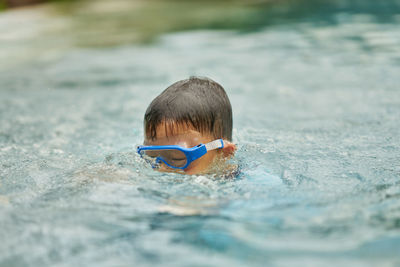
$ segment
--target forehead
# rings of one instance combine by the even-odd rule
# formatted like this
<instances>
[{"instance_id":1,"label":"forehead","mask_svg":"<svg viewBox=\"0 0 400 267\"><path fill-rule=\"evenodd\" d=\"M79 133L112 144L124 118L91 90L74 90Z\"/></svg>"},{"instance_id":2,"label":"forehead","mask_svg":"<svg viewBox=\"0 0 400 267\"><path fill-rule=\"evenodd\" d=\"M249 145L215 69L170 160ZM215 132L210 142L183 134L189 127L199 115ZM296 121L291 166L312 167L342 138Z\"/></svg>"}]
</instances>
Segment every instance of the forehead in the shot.
<instances>
[{"instance_id":1,"label":"forehead","mask_svg":"<svg viewBox=\"0 0 400 267\"><path fill-rule=\"evenodd\" d=\"M164 122L157 126L156 131L157 134L154 140L147 136L145 138L145 145L182 145L188 147L196 146L201 143L209 142L212 138L210 135L204 134L196 130L192 127L188 125L174 124Z\"/></svg>"}]
</instances>

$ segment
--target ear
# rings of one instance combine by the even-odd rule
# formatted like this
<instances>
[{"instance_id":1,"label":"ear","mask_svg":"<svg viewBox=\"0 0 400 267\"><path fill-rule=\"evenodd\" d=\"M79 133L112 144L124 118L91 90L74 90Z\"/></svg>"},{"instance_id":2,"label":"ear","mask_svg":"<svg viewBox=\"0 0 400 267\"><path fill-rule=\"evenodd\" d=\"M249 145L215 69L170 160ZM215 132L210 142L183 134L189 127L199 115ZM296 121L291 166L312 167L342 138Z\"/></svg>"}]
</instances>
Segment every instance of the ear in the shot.
<instances>
[{"instance_id":1,"label":"ear","mask_svg":"<svg viewBox=\"0 0 400 267\"><path fill-rule=\"evenodd\" d=\"M236 145L226 140L223 140L224 144L224 148L223 146L222 151L224 157L229 157L233 156L236 150Z\"/></svg>"}]
</instances>

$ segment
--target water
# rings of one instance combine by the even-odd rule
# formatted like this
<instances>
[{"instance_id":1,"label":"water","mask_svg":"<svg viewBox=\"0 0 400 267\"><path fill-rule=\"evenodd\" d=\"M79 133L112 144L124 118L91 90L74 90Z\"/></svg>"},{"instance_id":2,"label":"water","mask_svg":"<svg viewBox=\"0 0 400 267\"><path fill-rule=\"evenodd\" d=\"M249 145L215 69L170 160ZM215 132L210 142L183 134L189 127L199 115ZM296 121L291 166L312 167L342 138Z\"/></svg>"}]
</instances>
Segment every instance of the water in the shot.
<instances>
[{"instance_id":1,"label":"water","mask_svg":"<svg viewBox=\"0 0 400 267\"><path fill-rule=\"evenodd\" d=\"M47 24L26 24L16 32L4 29L0 70L0 266L148 266L161 264L167 266L297 266L400 266L400 92L400 42L398 2L355 4L339 1L336 6L316 6L311 17L288 8L289 20L281 23L278 14L274 21L257 22L256 30L216 29L205 28L157 35L152 43L128 44L99 46L66 44L59 46L44 28ZM230 97L234 112L234 142L239 146L235 159L242 167L242 177L228 180L210 176L186 176L156 173L135 155L134 147L143 141L142 124L143 114L152 98L174 81L186 78L191 75L209 76L222 84ZM0 19L9 23L21 16L37 22L49 20L36 9L0 14ZM57 27L63 27L66 17L58 17ZM35 44L30 48L28 40Z\"/></svg>"}]
</instances>

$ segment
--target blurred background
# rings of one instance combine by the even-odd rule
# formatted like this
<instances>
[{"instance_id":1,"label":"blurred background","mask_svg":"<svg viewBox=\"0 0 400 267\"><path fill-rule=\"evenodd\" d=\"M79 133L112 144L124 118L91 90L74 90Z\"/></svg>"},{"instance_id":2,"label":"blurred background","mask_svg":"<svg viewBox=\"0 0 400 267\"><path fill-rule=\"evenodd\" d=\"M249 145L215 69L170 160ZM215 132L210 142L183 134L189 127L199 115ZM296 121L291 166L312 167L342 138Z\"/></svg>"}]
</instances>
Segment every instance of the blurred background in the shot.
<instances>
[{"instance_id":1,"label":"blurred background","mask_svg":"<svg viewBox=\"0 0 400 267\"><path fill-rule=\"evenodd\" d=\"M272 25L281 25L285 23L305 23L310 22L321 25L332 25L336 24L352 15L360 15L360 20L364 22L375 22L385 23L398 21L399 4L397 0L373 1L349 0L248 0L244 1L232 0L209 1L181 0L117 0L113 1L101 0L53 0L49 1L37 0L1 0L0 8L3 12L1 19L1 32L2 58L10 56L13 64L29 56L27 50L32 51L37 59L42 56L48 58L62 50L72 47L108 47L135 44L143 44L155 41L158 36L165 33L203 29L220 30L236 30L242 32L256 31ZM41 54L46 50L46 55Z\"/></svg>"}]
</instances>

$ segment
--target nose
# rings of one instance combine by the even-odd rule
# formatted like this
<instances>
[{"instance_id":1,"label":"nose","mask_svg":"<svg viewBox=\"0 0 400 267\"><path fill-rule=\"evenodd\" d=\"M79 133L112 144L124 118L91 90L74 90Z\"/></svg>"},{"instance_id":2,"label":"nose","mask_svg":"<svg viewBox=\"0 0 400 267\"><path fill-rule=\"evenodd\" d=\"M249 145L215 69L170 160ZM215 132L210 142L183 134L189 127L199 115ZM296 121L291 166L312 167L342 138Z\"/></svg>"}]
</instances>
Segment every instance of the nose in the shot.
<instances>
[{"instance_id":1,"label":"nose","mask_svg":"<svg viewBox=\"0 0 400 267\"><path fill-rule=\"evenodd\" d=\"M168 166L163 162L161 161L159 164L159 168L158 166L157 171L162 172L175 173L179 173L183 174L186 173L182 170L180 169L175 169Z\"/></svg>"},{"instance_id":2,"label":"nose","mask_svg":"<svg viewBox=\"0 0 400 267\"><path fill-rule=\"evenodd\" d=\"M157 171L164 172L176 172L176 169L171 168L164 163L165 162L160 161L158 164L158 165Z\"/></svg>"}]
</instances>

